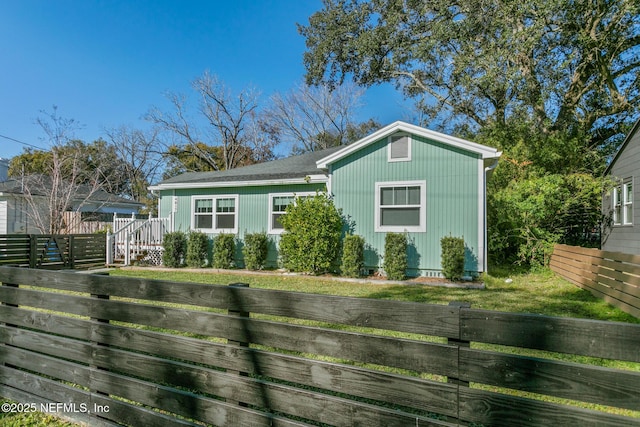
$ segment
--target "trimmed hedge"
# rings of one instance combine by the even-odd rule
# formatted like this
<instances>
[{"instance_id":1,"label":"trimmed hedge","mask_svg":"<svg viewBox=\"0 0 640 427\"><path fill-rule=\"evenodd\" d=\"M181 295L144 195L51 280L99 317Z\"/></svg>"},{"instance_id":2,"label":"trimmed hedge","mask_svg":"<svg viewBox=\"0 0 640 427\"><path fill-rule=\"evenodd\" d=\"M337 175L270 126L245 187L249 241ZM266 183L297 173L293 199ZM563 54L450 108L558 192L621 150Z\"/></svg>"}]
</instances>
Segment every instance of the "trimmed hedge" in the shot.
<instances>
[{"instance_id":1,"label":"trimmed hedge","mask_svg":"<svg viewBox=\"0 0 640 427\"><path fill-rule=\"evenodd\" d=\"M263 269L266 261L268 250L268 238L266 232L260 233L251 233L245 235L244 246L242 250L244 258L245 268L251 270L259 270Z\"/></svg>"},{"instance_id":2,"label":"trimmed hedge","mask_svg":"<svg viewBox=\"0 0 640 427\"><path fill-rule=\"evenodd\" d=\"M387 233L385 237L385 250L383 267L389 280L404 280L405 278L408 264L407 255L407 238L405 234L395 233Z\"/></svg>"},{"instance_id":3,"label":"trimmed hedge","mask_svg":"<svg viewBox=\"0 0 640 427\"><path fill-rule=\"evenodd\" d=\"M236 248L235 237L233 234L226 234L222 233L215 237L213 247L213 267L221 269L229 269L234 266L235 246Z\"/></svg>"},{"instance_id":4,"label":"trimmed hedge","mask_svg":"<svg viewBox=\"0 0 640 427\"><path fill-rule=\"evenodd\" d=\"M165 234L163 241L163 246L164 250L162 256L162 261L164 266L172 268L180 267L184 265L185 257L187 249L187 241L185 233L181 231L176 231Z\"/></svg>"},{"instance_id":5,"label":"trimmed hedge","mask_svg":"<svg viewBox=\"0 0 640 427\"><path fill-rule=\"evenodd\" d=\"M191 231L188 235L186 258L186 263L189 267L198 268L209 266L209 239L206 234L198 231Z\"/></svg>"},{"instance_id":6,"label":"trimmed hedge","mask_svg":"<svg viewBox=\"0 0 640 427\"><path fill-rule=\"evenodd\" d=\"M364 267L364 239L362 236L349 234L344 237L341 270L342 275L348 277L359 277L361 274Z\"/></svg>"},{"instance_id":7,"label":"trimmed hedge","mask_svg":"<svg viewBox=\"0 0 640 427\"><path fill-rule=\"evenodd\" d=\"M288 206L286 212L281 218L285 231L281 236L279 247L283 266L292 271L312 273L316 274L326 272L334 268L340 252L340 240L344 222L340 211L335 206L332 199L324 193L319 193L312 197L305 197L297 198L294 203Z\"/></svg>"},{"instance_id":8,"label":"trimmed hedge","mask_svg":"<svg viewBox=\"0 0 640 427\"><path fill-rule=\"evenodd\" d=\"M443 274L448 280L459 280L464 276L465 250L464 239L456 237L449 236L441 238L441 254Z\"/></svg>"}]
</instances>

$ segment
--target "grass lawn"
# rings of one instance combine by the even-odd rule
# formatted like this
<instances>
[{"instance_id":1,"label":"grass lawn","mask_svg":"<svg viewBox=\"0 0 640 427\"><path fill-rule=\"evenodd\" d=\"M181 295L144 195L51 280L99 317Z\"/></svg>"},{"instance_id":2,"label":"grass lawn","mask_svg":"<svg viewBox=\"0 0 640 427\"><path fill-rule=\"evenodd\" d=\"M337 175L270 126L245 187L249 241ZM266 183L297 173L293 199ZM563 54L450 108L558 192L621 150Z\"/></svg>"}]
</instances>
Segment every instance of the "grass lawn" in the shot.
<instances>
[{"instance_id":1,"label":"grass lawn","mask_svg":"<svg viewBox=\"0 0 640 427\"><path fill-rule=\"evenodd\" d=\"M438 304L447 304L452 301L470 302L473 308L510 312L531 313L557 316L640 323L640 320L604 302L556 275L548 269L533 273L525 273L509 274L507 270L496 268L484 278L485 289L465 289L438 287L417 284L405 285L388 284L383 280L372 283L359 283L340 281L325 277L294 276L277 274L271 275L253 275L242 271L223 273L216 273L205 270L163 270L140 268L114 270L111 275L226 285L238 282L248 283L252 287L274 289L289 291L408 301Z\"/></svg>"},{"instance_id":2,"label":"grass lawn","mask_svg":"<svg viewBox=\"0 0 640 427\"><path fill-rule=\"evenodd\" d=\"M227 285L239 282L247 283L252 287L302 292L439 304L447 304L452 301L470 302L473 308L511 312L530 313L557 316L640 323L640 320L604 302L556 275L548 269L532 273L514 273L512 269L494 268L491 274L484 277L485 289L465 289L438 287L418 284L402 285L389 284L382 280L371 283L333 280L333 278L275 274L257 275L241 271L220 273L204 270L138 268L114 270L110 275ZM69 427L75 425L44 414L0 414L0 426L40 426Z\"/></svg>"}]
</instances>

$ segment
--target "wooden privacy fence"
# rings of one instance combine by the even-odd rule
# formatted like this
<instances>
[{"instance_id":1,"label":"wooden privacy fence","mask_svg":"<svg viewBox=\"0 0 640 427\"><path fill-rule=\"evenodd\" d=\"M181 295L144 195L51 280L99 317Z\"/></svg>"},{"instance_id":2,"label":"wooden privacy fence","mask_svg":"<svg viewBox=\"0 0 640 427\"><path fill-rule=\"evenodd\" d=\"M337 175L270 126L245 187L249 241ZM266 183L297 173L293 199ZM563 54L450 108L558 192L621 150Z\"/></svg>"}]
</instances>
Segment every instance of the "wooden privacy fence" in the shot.
<instances>
[{"instance_id":1,"label":"wooden privacy fence","mask_svg":"<svg viewBox=\"0 0 640 427\"><path fill-rule=\"evenodd\" d=\"M54 270L61 269L81 269L102 266L106 265L106 236L102 234L48 235L36 234L12 234L10 235L0 235L0 265L10 265L24 267L48 269Z\"/></svg>"},{"instance_id":2,"label":"wooden privacy fence","mask_svg":"<svg viewBox=\"0 0 640 427\"><path fill-rule=\"evenodd\" d=\"M640 255L634 255L566 245L556 245L551 258L550 267L556 273L580 287L589 291L594 295L603 299L610 304L640 319Z\"/></svg>"},{"instance_id":3,"label":"wooden privacy fence","mask_svg":"<svg viewBox=\"0 0 640 427\"><path fill-rule=\"evenodd\" d=\"M92 425L196 426L200 423L223 426L451 426L455 425L514 426L568 425L601 426L640 425L640 325L474 310L457 303L449 306L384 300L330 296L248 288L241 285L221 286L0 267L0 395L49 412L57 412ZM563 361L547 351L633 362L613 368L600 358L595 365ZM595 405L617 408L612 414ZM546 350L532 357L529 349ZM566 404L567 400L578 402L582 407Z\"/></svg>"}]
</instances>

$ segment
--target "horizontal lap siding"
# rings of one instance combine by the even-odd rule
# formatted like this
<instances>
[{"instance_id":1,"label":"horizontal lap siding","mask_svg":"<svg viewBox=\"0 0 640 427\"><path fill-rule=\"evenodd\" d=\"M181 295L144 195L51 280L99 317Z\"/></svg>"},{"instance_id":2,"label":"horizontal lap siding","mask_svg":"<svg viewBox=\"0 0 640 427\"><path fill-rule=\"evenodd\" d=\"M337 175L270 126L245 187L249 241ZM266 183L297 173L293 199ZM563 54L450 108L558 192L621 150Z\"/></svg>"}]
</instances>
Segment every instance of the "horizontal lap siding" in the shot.
<instances>
[{"instance_id":1,"label":"horizontal lap siding","mask_svg":"<svg viewBox=\"0 0 640 427\"><path fill-rule=\"evenodd\" d=\"M612 178L623 180L631 177L633 181L633 225L614 226L604 232L602 247L603 250L628 253L633 254L640 254L640 143L640 127L635 127L636 131L616 160L615 164L611 168L610 174ZM605 214L608 214L612 208L611 203L612 191L603 198L603 209Z\"/></svg>"},{"instance_id":2,"label":"horizontal lap siding","mask_svg":"<svg viewBox=\"0 0 640 427\"><path fill-rule=\"evenodd\" d=\"M412 146L412 161L388 163L386 139L377 142L333 164L331 189L338 207L342 208L353 226L353 232L363 236L370 247L366 250L366 265L373 267L381 265L384 252L385 232L374 232L375 182L426 180L427 205L426 210L427 231L423 233L407 233L414 249L409 249L409 268L441 270L440 239L445 236L463 236L470 251L465 268L476 272L479 268L477 260L480 248L479 235L479 201L481 196L478 178L480 160L474 155L430 140L413 137Z\"/></svg>"}]
</instances>

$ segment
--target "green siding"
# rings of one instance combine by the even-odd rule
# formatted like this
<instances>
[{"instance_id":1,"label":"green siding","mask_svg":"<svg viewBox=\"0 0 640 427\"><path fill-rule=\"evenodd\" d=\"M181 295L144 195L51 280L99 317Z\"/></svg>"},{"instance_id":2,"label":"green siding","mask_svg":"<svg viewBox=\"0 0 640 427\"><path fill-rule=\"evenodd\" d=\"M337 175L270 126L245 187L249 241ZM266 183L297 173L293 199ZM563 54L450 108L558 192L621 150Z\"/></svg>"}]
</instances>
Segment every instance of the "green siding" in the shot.
<instances>
[{"instance_id":1,"label":"green siding","mask_svg":"<svg viewBox=\"0 0 640 427\"><path fill-rule=\"evenodd\" d=\"M324 184L294 184L292 185L270 186L255 186L233 187L165 190L161 191L160 212L160 217L169 217L171 213L173 196L177 196L177 209L174 220L174 230L187 232L191 229L192 211L192 196L238 195L238 236L241 242L245 233L268 232L269 210L269 193L297 193L321 191L326 188ZM271 243L268 257L269 265L275 268L277 261L277 243L280 237L276 235L270 235ZM237 259L242 260L242 255L239 247Z\"/></svg>"},{"instance_id":2,"label":"green siding","mask_svg":"<svg viewBox=\"0 0 640 427\"><path fill-rule=\"evenodd\" d=\"M441 256L440 239L445 236L463 237L468 248L466 270L473 272L482 270L481 257L481 237L483 160L476 154L441 143L412 135L411 161L401 162L387 162L387 137L369 145L331 164L331 190L337 207L341 208L353 233L363 236L366 243L366 263L368 268L377 268L383 263L385 232L376 232L374 223L375 207L375 184L383 182L412 181L424 181L426 185L426 232L407 232L410 244L409 255L409 274L428 274L441 271ZM159 208L161 217L171 216L173 196L177 197L177 210L174 216L174 230L189 231L191 224L192 197L210 195L238 195L238 232L240 241L246 233L268 231L269 213L269 194L312 192L325 189L324 184L300 184L296 185L249 186L234 188L219 188L162 190ZM268 259L270 266L276 266L278 235L272 235ZM239 248L238 259L242 258Z\"/></svg>"},{"instance_id":3,"label":"green siding","mask_svg":"<svg viewBox=\"0 0 640 427\"><path fill-rule=\"evenodd\" d=\"M441 270L440 240L444 235L463 236L469 249L465 268L470 271L479 271L478 259L480 247L479 238L479 205L480 201L479 172L481 161L477 155L441 143L412 136L412 160L405 162L387 162L387 138L376 142L333 164L332 171L331 189L337 206L349 215L353 233L364 237L368 248L366 252L366 263L368 267L382 266L385 232L374 232L375 182L426 180L426 232L408 232L410 245L409 258L410 273L416 274L420 270Z\"/></svg>"}]
</instances>

